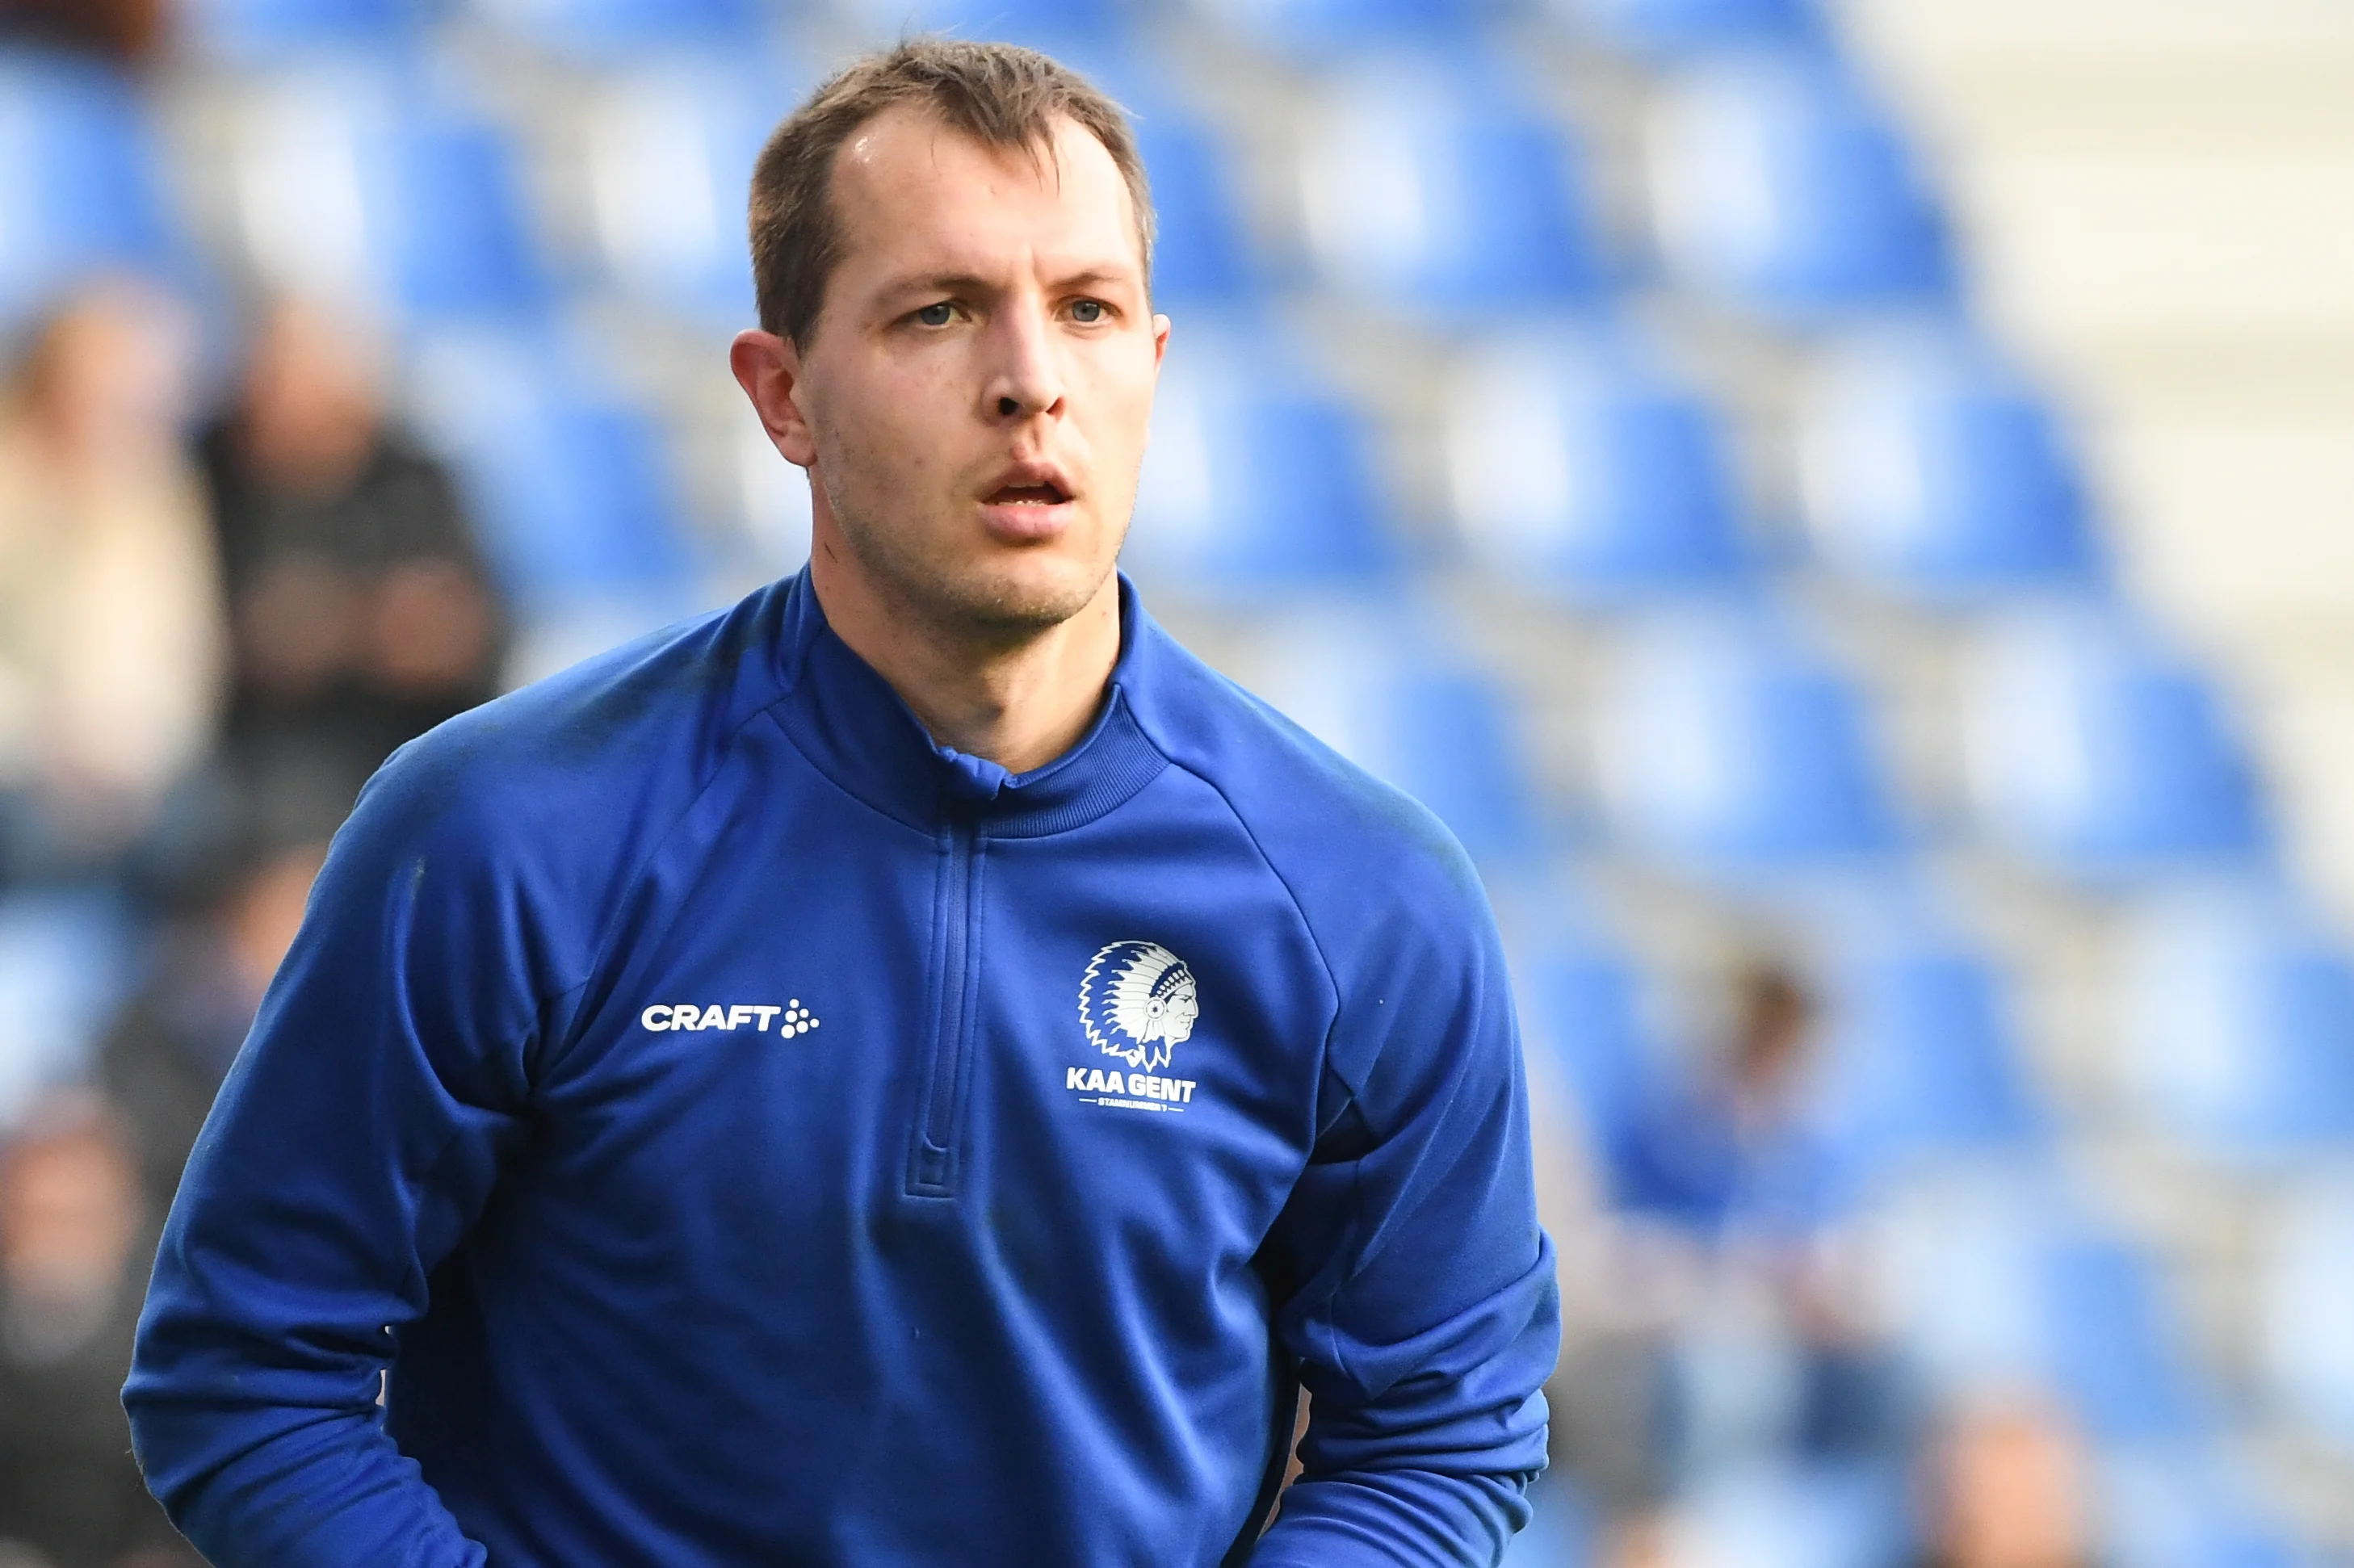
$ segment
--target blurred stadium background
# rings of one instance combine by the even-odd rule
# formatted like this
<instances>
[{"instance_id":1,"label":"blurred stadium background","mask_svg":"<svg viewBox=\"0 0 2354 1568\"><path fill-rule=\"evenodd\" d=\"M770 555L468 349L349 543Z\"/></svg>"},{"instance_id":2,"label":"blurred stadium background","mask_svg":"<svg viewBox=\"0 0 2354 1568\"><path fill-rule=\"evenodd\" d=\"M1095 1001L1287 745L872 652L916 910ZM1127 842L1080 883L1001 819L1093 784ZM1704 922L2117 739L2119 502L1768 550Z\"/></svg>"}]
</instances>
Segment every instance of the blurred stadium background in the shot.
<instances>
[{"instance_id":1,"label":"blurred stadium background","mask_svg":"<svg viewBox=\"0 0 2354 1568\"><path fill-rule=\"evenodd\" d=\"M833 64L912 27L1032 41L1084 69L1136 111L1161 213L1157 293L1177 323L1128 566L1181 636L1445 817L1482 864L1514 948L1567 1320L1553 1467L1515 1568L2248 1568L2354 1562L2354 11L2318 0L14 0L0 15L0 1530L58 1568L131 1561L134 1527L108 1536L103 1420L160 1206L355 782L398 739L472 700L799 567L809 504L726 376L724 344L749 317L742 192L760 137Z\"/></svg>"}]
</instances>

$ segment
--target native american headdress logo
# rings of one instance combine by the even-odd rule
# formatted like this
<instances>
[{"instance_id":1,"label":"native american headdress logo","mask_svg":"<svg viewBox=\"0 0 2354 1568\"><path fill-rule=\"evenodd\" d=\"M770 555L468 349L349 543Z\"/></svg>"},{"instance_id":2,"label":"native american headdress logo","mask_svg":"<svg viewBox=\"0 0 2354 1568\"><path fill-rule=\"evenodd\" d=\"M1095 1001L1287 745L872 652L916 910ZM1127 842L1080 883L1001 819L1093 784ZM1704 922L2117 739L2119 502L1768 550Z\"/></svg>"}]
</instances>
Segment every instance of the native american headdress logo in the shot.
<instances>
[{"instance_id":1,"label":"native american headdress logo","mask_svg":"<svg viewBox=\"0 0 2354 1568\"><path fill-rule=\"evenodd\" d=\"M1188 1039L1199 1014L1196 979L1186 964L1162 945L1132 938L1103 947L1089 962L1079 987L1079 1014L1087 1036L1103 1053L1121 1059L1132 1068L1152 1073L1171 1061L1171 1047Z\"/></svg>"}]
</instances>

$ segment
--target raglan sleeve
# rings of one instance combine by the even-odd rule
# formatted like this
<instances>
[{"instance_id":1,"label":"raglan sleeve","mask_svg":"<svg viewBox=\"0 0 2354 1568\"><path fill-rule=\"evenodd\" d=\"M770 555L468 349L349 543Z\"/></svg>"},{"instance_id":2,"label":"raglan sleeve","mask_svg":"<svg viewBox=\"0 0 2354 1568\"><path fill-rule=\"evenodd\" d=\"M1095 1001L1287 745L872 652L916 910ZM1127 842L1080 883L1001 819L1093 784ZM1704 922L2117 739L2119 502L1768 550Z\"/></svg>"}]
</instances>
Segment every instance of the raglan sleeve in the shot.
<instances>
[{"instance_id":1,"label":"raglan sleeve","mask_svg":"<svg viewBox=\"0 0 2354 1568\"><path fill-rule=\"evenodd\" d=\"M467 1568L485 1559L386 1431L377 1397L402 1330L426 1310L428 1277L473 1224L525 1120L532 1044L554 1025L564 1000L535 1001L548 957L533 887L484 809L456 770L410 747L377 776L328 853L300 931L203 1130L163 1234L124 1395L140 1466L176 1525L211 1562L238 1568Z\"/></svg>"},{"instance_id":2,"label":"raglan sleeve","mask_svg":"<svg viewBox=\"0 0 2354 1568\"><path fill-rule=\"evenodd\" d=\"M1458 851L1429 898L1403 898L1358 941L1340 945L1338 1012L1328 1045L1316 1146L1270 1240L1278 1274L1289 1280L1275 1320L1312 1401L1299 1474L1250 1560L1256 1568L1494 1563L1530 1515L1524 1491L1545 1463L1547 1410L1542 1388L1558 1355L1559 1303L1553 1253L1536 1217L1526 1089L1505 963L1485 898Z\"/></svg>"}]
</instances>

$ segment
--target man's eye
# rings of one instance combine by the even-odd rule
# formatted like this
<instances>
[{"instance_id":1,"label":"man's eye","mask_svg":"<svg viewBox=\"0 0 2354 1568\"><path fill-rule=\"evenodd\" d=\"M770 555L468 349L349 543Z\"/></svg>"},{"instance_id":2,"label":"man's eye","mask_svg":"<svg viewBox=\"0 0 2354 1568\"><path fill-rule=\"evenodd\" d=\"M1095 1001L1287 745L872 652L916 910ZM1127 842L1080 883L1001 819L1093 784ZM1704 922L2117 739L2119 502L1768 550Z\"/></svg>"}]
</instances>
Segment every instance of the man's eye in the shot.
<instances>
[{"instance_id":1,"label":"man's eye","mask_svg":"<svg viewBox=\"0 0 2354 1568\"><path fill-rule=\"evenodd\" d=\"M943 326L949 323L954 311L951 304L943 302L934 303L922 308L916 314L917 320L927 326Z\"/></svg>"},{"instance_id":2,"label":"man's eye","mask_svg":"<svg viewBox=\"0 0 2354 1568\"><path fill-rule=\"evenodd\" d=\"M1093 300L1081 300L1073 304L1074 318L1083 323L1093 323L1104 320L1105 307L1101 302Z\"/></svg>"}]
</instances>

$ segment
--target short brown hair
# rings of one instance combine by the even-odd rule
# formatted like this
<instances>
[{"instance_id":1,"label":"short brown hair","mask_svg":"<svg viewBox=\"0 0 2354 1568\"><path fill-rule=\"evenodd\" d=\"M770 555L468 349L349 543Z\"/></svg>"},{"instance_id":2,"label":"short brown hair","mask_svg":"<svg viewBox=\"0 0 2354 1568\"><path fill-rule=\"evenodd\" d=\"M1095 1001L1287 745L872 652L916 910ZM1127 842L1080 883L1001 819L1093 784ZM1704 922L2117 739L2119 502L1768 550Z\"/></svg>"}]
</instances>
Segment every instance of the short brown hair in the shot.
<instances>
[{"instance_id":1,"label":"short brown hair","mask_svg":"<svg viewBox=\"0 0 2354 1568\"><path fill-rule=\"evenodd\" d=\"M749 232L758 316L763 329L801 344L814 327L839 250L839 230L829 201L832 167L840 147L856 129L890 107L910 103L934 113L949 127L991 146L1023 149L1051 156L1056 119L1071 120L1102 143L1124 178L1134 209L1142 260L1149 276L1154 223L1146 174L1125 111L1082 77L1040 52L1014 45L918 37L862 59L830 79L772 133L756 163L750 187Z\"/></svg>"}]
</instances>

